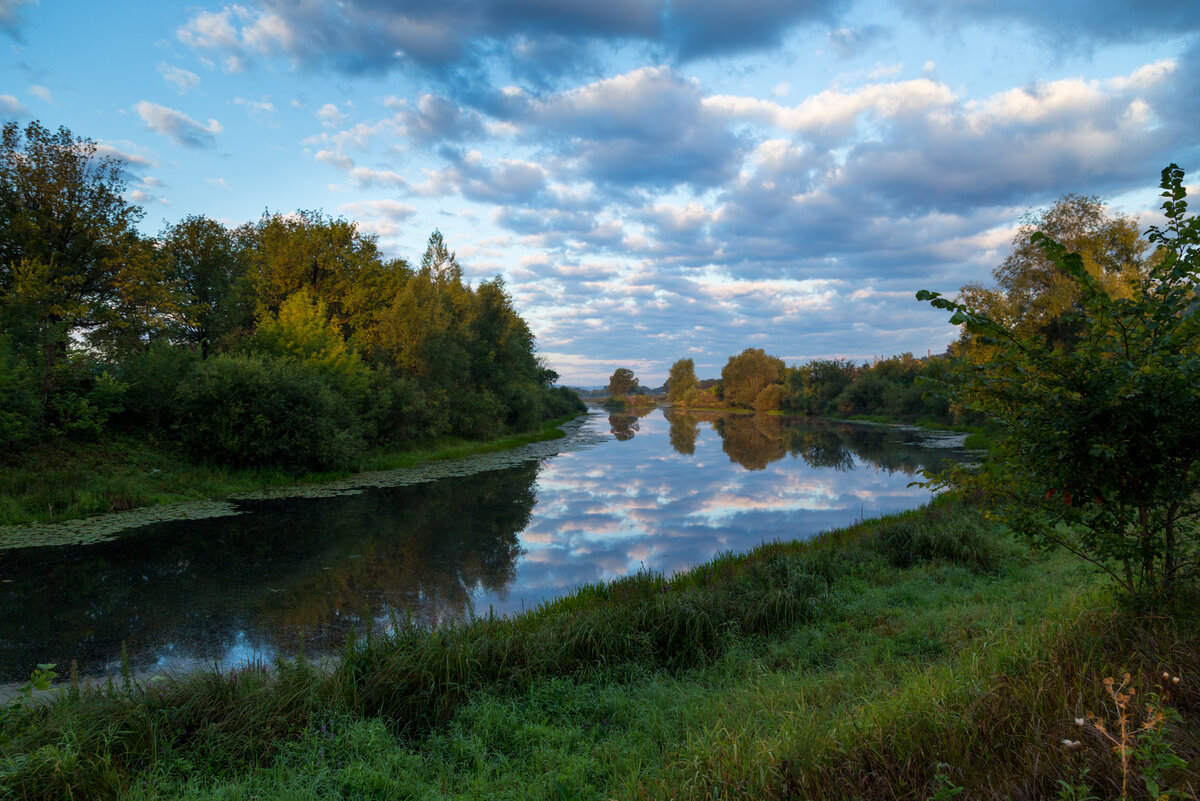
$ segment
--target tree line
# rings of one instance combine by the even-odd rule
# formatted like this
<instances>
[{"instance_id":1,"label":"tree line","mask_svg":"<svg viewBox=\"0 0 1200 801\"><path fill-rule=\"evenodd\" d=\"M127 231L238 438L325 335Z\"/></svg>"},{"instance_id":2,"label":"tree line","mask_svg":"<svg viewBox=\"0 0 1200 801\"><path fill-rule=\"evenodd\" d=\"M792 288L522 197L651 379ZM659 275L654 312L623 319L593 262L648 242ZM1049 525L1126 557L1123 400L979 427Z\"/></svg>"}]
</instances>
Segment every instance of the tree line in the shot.
<instances>
[{"instance_id":1,"label":"tree line","mask_svg":"<svg viewBox=\"0 0 1200 801\"><path fill-rule=\"evenodd\" d=\"M0 443L13 452L38 441L133 431L180 444L197 457L235 464L323 468L349 465L365 447L394 447L440 435L481 437L579 411L583 406L571 391L553 386L559 376L537 357L535 339L499 278L470 285L440 233L434 231L418 266L382 256L376 236L363 233L354 222L317 212L271 213L232 229L204 215L191 215L148 238L135 228L145 212L125 198L124 164L100 153L94 142L32 122L23 130L15 123L5 124L0 149Z\"/></svg>"}]
</instances>

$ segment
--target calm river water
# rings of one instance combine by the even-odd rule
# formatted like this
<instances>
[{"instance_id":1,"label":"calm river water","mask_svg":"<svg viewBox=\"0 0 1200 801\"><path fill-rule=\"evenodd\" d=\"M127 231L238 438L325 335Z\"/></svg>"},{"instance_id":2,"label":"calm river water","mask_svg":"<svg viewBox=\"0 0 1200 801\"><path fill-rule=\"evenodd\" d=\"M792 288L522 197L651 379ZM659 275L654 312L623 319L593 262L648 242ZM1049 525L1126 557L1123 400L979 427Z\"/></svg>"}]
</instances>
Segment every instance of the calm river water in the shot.
<instances>
[{"instance_id":1,"label":"calm river water","mask_svg":"<svg viewBox=\"0 0 1200 801\"><path fill-rule=\"evenodd\" d=\"M823 530L922 504L928 491L908 486L919 470L964 457L959 437L907 429L761 415L684 414L655 410L637 415L611 415L594 410L580 431L581 439L555 456L535 456L515 466L410 485L369 489L336 497L238 502L241 515L141 526L114 540L87 545L8 549L0 553L0 683L21 680L39 662L57 662L61 674L74 659L85 676L115 671L124 645L134 670L177 669L304 653L316 656L338 650L352 631L380 630L407 616L429 622L530 608L580 586L646 569L671 574L726 550L744 551L764 541L810 537Z\"/></svg>"}]
</instances>

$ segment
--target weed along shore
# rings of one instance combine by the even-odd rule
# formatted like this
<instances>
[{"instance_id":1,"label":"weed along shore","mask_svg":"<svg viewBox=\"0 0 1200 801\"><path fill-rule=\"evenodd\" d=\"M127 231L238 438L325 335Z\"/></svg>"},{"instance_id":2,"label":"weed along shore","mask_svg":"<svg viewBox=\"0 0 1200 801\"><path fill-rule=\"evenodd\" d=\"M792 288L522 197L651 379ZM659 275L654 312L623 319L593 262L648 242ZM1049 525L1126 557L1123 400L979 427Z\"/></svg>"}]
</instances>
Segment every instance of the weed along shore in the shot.
<instances>
[{"instance_id":1,"label":"weed along shore","mask_svg":"<svg viewBox=\"0 0 1200 801\"><path fill-rule=\"evenodd\" d=\"M940 497L925 508L824 533L810 542L775 542L742 554L725 554L675 576L642 572L614 582L590 585L521 614L480 617L436 628L400 624L390 636L356 638L332 664L316 665L301 658L238 669L78 687L60 666L52 702L7 706L0 743L0 797L7 798L640 798L936 798L962 787L965 799L1057 798L1063 782L1118 788L1123 774L1110 745L1083 737L1074 719L1113 721L1116 710L1102 680L1123 675L1164 711L1163 723L1132 745L1175 756L1161 778L1182 787L1195 763L1200 641L1196 603L1182 604L1176 617L1144 617L1118 608L1096 574L1061 550L1032 550L961 501ZM1154 696L1164 671L1183 680Z\"/></svg>"}]
</instances>

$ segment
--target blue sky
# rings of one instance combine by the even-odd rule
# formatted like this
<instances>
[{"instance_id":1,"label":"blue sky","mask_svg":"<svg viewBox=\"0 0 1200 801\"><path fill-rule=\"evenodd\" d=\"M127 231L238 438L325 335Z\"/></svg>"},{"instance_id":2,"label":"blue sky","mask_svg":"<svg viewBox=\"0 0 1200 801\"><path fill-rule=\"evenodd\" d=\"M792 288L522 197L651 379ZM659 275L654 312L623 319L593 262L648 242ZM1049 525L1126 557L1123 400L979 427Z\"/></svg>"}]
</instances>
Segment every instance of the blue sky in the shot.
<instances>
[{"instance_id":1,"label":"blue sky","mask_svg":"<svg viewBox=\"0 0 1200 801\"><path fill-rule=\"evenodd\" d=\"M127 160L130 198L143 206L147 234L196 212L236 225L269 212L312 208L358 221L390 255L418 261L430 232L440 228L472 281L501 275L552 365L569 384L598 384L623 365L656 386L676 358L691 357L701 377L716 376L729 356L753 345L795 363L818 357L852 358L942 350L955 334L942 315L912 300L921 287L950 292L971 281L987 281L1024 213L1069 192L1101 195L1120 211L1153 221L1159 171L1170 161L1195 170L1200 106L1194 88L1200 57L1200 4L1190 2L750 0L421 0L279 0L96 3L0 0L0 119L65 126Z\"/></svg>"}]
</instances>

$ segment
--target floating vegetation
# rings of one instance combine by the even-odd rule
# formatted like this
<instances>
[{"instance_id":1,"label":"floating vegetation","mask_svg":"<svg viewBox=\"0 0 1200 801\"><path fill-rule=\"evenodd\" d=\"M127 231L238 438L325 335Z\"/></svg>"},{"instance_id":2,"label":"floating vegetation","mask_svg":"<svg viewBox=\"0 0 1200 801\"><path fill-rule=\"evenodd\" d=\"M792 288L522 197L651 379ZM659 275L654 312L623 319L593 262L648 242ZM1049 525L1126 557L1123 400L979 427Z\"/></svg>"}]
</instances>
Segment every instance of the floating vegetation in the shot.
<instances>
[{"instance_id":1,"label":"floating vegetation","mask_svg":"<svg viewBox=\"0 0 1200 801\"><path fill-rule=\"evenodd\" d=\"M101 514L82 519L48 523L32 523L0 527L0 550L19 548L94 544L112 539L120 534L146 525L170 521L193 520L242 514L236 501L300 498L323 498L359 494L371 488L404 486L510 468L530 461L545 459L563 452L585 449L610 437L586 426L590 418L582 416L560 426L566 435L562 438L528 444L508 450L478 454L456 459L428 462L409 468L361 473L327 483L294 485L240 493L224 501L193 501Z\"/></svg>"},{"instance_id":2,"label":"floating vegetation","mask_svg":"<svg viewBox=\"0 0 1200 801\"><path fill-rule=\"evenodd\" d=\"M227 501L205 500L138 508L133 510L100 514L82 519L48 523L44 522L0 527L0 550L29 547L45 547L71 545L89 545L112 539L118 534L133 528L161 522L212 518L242 514L234 504Z\"/></svg>"}]
</instances>

